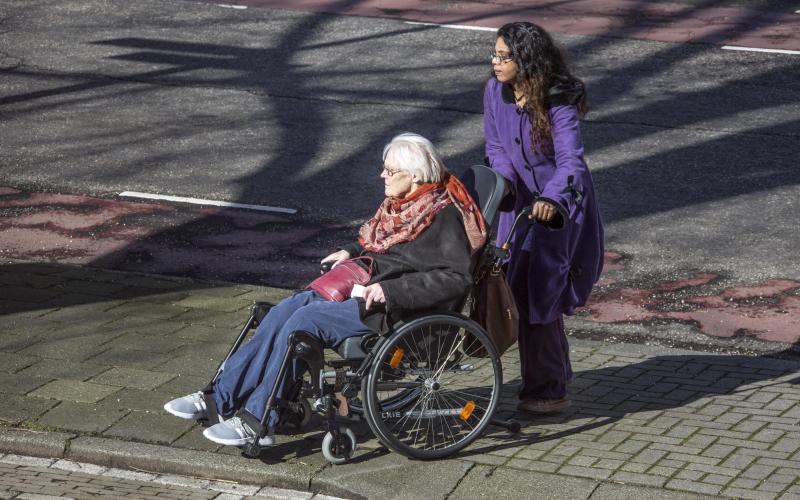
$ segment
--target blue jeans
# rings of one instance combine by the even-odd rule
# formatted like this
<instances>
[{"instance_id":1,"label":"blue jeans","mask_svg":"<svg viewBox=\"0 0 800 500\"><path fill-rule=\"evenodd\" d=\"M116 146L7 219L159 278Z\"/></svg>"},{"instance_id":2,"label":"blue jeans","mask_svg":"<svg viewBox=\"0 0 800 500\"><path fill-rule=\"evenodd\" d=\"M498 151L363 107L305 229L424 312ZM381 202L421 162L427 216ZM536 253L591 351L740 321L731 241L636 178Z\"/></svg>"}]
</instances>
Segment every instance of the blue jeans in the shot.
<instances>
[{"instance_id":1,"label":"blue jeans","mask_svg":"<svg viewBox=\"0 0 800 500\"><path fill-rule=\"evenodd\" d=\"M242 407L259 421L264 414L267 400L277 380L283 358L287 350L290 333L304 330L322 341L326 347L333 347L347 338L366 334L371 330L361 322L357 300L351 299L341 302L327 301L312 291L303 291L284 300L270 310L258 327L254 336L229 358L214 385L214 396L218 413L224 417L229 417ZM273 409L266 424L272 428L277 424L278 414ZM283 397L283 382L277 391L278 397Z\"/></svg>"}]
</instances>

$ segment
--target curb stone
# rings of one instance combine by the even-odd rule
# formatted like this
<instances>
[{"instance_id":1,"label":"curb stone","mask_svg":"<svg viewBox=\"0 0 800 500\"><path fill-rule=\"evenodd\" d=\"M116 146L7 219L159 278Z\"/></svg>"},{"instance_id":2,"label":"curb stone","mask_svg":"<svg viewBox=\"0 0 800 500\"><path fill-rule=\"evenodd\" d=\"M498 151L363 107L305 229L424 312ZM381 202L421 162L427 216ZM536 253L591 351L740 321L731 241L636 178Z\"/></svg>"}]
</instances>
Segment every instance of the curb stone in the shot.
<instances>
[{"instance_id":1,"label":"curb stone","mask_svg":"<svg viewBox=\"0 0 800 500\"><path fill-rule=\"evenodd\" d=\"M45 431L40 431L11 428L0 428L0 452L39 457L52 458L65 458L70 440L77 436L73 434Z\"/></svg>"},{"instance_id":2,"label":"curb stone","mask_svg":"<svg viewBox=\"0 0 800 500\"><path fill-rule=\"evenodd\" d=\"M47 458L63 458L78 462L86 462L103 466L162 474L184 475L296 490L350 498L362 498L362 496L329 482L315 482L313 491L309 491L315 470L288 462L269 464L236 456L133 442L64 433L13 428L0 428L0 453L5 453Z\"/></svg>"}]
</instances>

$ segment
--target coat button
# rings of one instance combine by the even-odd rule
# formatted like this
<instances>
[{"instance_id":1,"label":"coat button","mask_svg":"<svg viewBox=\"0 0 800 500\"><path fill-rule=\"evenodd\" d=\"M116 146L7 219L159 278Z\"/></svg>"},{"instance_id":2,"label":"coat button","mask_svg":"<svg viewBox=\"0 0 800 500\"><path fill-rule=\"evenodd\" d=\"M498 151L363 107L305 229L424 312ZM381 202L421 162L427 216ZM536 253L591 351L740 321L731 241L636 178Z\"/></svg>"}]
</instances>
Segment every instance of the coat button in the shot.
<instances>
[{"instance_id":1,"label":"coat button","mask_svg":"<svg viewBox=\"0 0 800 500\"><path fill-rule=\"evenodd\" d=\"M515 110L518 115L520 115L522 112L520 108L518 107L517 106L516 110Z\"/></svg>"},{"instance_id":2,"label":"coat button","mask_svg":"<svg viewBox=\"0 0 800 500\"><path fill-rule=\"evenodd\" d=\"M531 166L527 164L524 167L525 169L529 171L531 170Z\"/></svg>"},{"instance_id":3,"label":"coat button","mask_svg":"<svg viewBox=\"0 0 800 500\"><path fill-rule=\"evenodd\" d=\"M521 144L521 141L519 137L515 137L514 140L516 144Z\"/></svg>"}]
</instances>

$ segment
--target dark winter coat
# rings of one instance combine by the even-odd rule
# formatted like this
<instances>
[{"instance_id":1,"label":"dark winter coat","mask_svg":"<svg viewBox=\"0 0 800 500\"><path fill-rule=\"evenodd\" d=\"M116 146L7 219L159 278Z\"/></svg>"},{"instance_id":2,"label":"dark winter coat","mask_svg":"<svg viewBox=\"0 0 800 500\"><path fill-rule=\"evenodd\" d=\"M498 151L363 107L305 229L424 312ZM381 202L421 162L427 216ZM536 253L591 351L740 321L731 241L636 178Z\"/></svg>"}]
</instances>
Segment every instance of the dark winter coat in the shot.
<instances>
[{"instance_id":1,"label":"dark winter coat","mask_svg":"<svg viewBox=\"0 0 800 500\"><path fill-rule=\"evenodd\" d=\"M434 218L432 223L415 240L391 246L385 254L364 251L357 243L343 247L351 256L366 255L374 258L375 268L370 284L380 283L386 299L386 305L373 304L369 311L365 310L365 302L359 299L362 322L377 332L387 331L387 321L392 322L431 310L451 310L459 306L471 283L469 246L461 216L457 208L451 204L440 211Z\"/></svg>"}]
</instances>

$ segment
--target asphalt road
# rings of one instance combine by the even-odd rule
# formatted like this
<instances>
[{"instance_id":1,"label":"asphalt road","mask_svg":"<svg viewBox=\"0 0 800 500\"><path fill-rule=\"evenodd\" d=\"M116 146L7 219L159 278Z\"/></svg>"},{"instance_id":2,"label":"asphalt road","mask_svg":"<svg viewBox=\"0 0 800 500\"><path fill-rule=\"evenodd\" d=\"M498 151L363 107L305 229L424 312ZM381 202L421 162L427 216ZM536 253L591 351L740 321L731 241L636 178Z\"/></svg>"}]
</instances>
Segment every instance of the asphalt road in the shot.
<instances>
[{"instance_id":1,"label":"asphalt road","mask_svg":"<svg viewBox=\"0 0 800 500\"><path fill-rule=\"evenodd\" d=\"M110 197L127 190L294 208L293 225L316 228L314 241L293 240L306 259L297 274L310 270L312 260L371 214L383 195L379 176L381 147L395 134L407 130L422 133L439 145L451 170L482 161L481 95L490 68L487 56L493 45L493 33L411 25L399 20L251 8L242 11L183 0L86 0L62 2L24 0L0 4L0 176L1 184L22 189ZM800 130L800 55L735 52L707 44L685 44L558 34L577 72L588 83L591 110L583 125L588 161L594 174L606 228L606 247L623 257L625 284L651 285L706 272L714 274L717 287L761 285L771 279L800 280L796 215L800 204L798 157ZM725 4L774 9L775 2L721 2ZM180 235L181 225L162 229L168 235ZM205 231L215 231L215 222L209 219ZM321 238L325 228L339 231Z\"/></svg>"}]
</instances>

